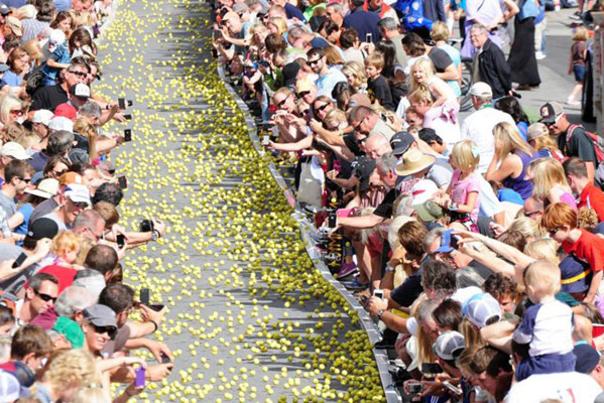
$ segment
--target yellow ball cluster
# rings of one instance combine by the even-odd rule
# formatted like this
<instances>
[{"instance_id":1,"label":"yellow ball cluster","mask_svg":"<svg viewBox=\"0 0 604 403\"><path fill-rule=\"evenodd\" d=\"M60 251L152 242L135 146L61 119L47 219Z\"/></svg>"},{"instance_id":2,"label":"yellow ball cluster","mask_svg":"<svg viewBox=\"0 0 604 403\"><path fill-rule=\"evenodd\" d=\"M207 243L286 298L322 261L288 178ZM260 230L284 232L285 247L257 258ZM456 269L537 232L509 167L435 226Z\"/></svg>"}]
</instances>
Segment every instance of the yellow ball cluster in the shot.
<instances>
[{"instance_id":1,"label":"yellow ball cluster","mask_svg":"<svg viewBox=\"0 0 604 403\"><path fill-rule=\"evenodd\" d=\"M118 171L127 174L130 187L121 210L123 224L134 226L142 218L156 217L169 223L169 235L128 255L124 263L125 283L152 289L152 301L165 303L171 311L155 336L173 348L177 364L169 379L151 385L138 397L144 401L317 401L334 400L355 402L384 399L369 341L358 325L358 316L314 268L301 241L292 212L268 171L269 156L259 156L250 144L244 116L216 73L217 64L203 56L209 54L209 33L208 8L203 3L184 0L161 2L125 0L120 3L118 15L106 32L99 51L107 78L94 88L109 97L127 96L135 101L133 142L116 156Z\"/></svg>"}]
</instances>

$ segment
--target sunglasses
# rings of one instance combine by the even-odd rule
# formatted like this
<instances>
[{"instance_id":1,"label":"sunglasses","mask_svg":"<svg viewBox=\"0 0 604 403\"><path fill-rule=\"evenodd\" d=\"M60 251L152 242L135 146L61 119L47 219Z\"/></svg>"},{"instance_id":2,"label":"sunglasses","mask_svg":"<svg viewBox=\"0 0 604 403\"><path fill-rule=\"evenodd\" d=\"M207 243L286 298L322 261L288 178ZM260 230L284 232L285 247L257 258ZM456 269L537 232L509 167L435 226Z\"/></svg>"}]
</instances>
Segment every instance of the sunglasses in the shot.
<instances>
[{"instance_id":1,"label":"sunglasses","mask_svg":"<svg viewBox=\"0 0 604 403\"><path fill-rule=\"evenodd\" d=\"M18 116L22 116L23 115L23 111L19 109L20 110L11 110L10 113L12 115Z\"/></svg>"},{"instance_id":2,"label":"sunglasses","mask_svg":"<svg viewBox=\"0 0 604 403\"><path fill-rule=\"evenodd\" d=\"M41 293L37 291L34 290L34 293L41 299L46 302L48 302L52 301L53 303L56 301L57 297L53 297L47 294Z\"/></svg>"},{"instance_id":3,"label":"sunglasses","mask_svg":"<svg viewBox=\"0 0 604 403\"><path fill-rule=\"evenodd\" d=\"M296 94L298 98L302 98L307 95L310 94L310 91L303 91L301 92Z\"/></svg>"},{"instance_id":4,"label":"sunglasses","mask_svg":"<svg viewBox=\"0 0 604 403\"><path fill-rule=\"evenodd\" d=\"M280 108L284 106L284 105L287 101L289 97L289 96L285 98L281 101L277 103L277 107L279 107Z\"/></svg>"},{"instance_id":5,"label":"sunglasses","mask_svg":"<svg viewBox=\"0 0 604 403\"><path fill-rule=\"evenodd\" d=\"M75 206L80 209L86 209L88 207L88 203L84 202L75 202L70 199L69 199L71 203Z\"/></svg>"},{"instance_id":6,"label":"sunglasses","mask_svg":"<svg viewBox=\"0 0 604 403\"><path fill-rule=\"evenodd\" d=\"M325 104L324 104L318 107L315 107L315 109L317 112L322 111L330 105L327 103Z\"/></svg>"},{"instance_id":7,"label":"sunglasses","mask_svg":"<svg viewBox=\"0 0 604 403\"><path fill-rule=\"evenodd\" d=\"M310 60L306 63L310 66L312 66L318 63L321 59L320 57L319 59L318 59L311 61Z\"/></svg>"},{"instance_id":8,"label":"sunglasses","mask_svg":"<svg viewBox=\"0 0 604 403\"><path fill-rule=\"evenodd\" d=\"M88 73L77 71L68 70L68 72L77 76L83 78L88 76Z\"/></svg>"},{"instance_id":9,"label":"sunglasses","mask_svg":"<svg viewBox=\"0 0 604 403\"><path fill-rule=\"evenodd\" d=\"M26 183L30 183L32 179L33 178L18 178L22 181Z\"/></svg>"},{"instance_id":10,"label":"sunglasses","mask_svg":"<svg viewBox=\"0 0 604 403\"><path fill-rule=\"evenodd\" d=\"M93 324L90 325L94 328L95 333L100 334L106 333L112 340L114 339L117 332L117 329L111 326L107 326L103 327L101 326L97 326Z\"/></svg>"}]
</instances>

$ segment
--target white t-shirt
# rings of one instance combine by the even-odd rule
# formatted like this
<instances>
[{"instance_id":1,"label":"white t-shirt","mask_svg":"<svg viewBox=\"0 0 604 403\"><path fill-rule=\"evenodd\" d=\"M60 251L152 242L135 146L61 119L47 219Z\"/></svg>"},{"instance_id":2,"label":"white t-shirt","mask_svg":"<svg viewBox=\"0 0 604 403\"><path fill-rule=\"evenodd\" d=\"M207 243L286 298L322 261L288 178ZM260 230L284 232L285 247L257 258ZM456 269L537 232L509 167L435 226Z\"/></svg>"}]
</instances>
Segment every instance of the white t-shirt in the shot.
<instances>
[{"instance_id":1,"label":"white t-shirt","mask_svg":"<svg viewBox=\"0 0 604 403\"><path fill-rule=\"evenodd\" d=\"M514 384L504 400L505 403L539 403L548 399L560 401L566 403L589 403L593 402L597 395L601 393L602 389L591 376L575 372L564 372L566 373L543 374L533 375L526 379L518 383Z\"/></svg>"},{"instance_id":2,"label":"white t-shirt","mask_svg":"<svg viewBox=\"0 0 604 403\"><path fill-rule=\"evenodd\" d=\"M480 160L478 169L478 173L485 174L494 154L494 142L493 129L495 125L501 122L508 122L515 126L515 122L509 114L490 107L484 107L468 116L463 122L461 128L461 140L470 139L478 146L480 153Z\"/></svg>"}]
</instances>

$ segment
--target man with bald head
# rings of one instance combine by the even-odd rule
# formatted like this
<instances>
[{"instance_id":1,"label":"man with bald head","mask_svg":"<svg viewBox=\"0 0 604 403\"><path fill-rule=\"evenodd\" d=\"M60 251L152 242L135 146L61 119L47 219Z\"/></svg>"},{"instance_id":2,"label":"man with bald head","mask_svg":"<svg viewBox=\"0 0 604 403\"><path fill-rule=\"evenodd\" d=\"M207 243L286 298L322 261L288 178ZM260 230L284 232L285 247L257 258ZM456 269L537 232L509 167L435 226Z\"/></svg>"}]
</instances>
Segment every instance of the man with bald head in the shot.
<instances>
[{"instance_id":1,"label":"man with bald head","mask_svg":"<svg viewBox=\"0 0 604 403\"><path fill-rule=\"evenodd\" d=\"M365 142L365 151L368 156L373 159L377 159L382 156L393 151L388 140L383 135L379 134L371 134Z\"/></svg>"},{"instance_id":2,"label":"man with bald head","mask_svg":"<svg viewBox=\"0 0 604 403\"><path fill-rule=\"evenodd\" d=\"M380 114L369 107L365 106L358 106L353 108L350 114L349 122L357 132L371 136L377 134L382 135L388 142L395 133L382 119Z\"/></svg>"}]
</instances>

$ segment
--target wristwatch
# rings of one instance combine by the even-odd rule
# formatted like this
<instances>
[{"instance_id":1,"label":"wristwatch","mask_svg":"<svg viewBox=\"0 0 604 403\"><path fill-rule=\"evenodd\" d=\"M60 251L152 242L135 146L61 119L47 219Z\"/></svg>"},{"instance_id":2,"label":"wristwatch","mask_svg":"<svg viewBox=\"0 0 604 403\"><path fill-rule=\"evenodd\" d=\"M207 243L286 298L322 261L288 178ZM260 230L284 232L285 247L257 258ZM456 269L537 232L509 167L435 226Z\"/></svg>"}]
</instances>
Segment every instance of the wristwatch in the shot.
<instances>
[{"instance_id":1,"label":"wristwatch","mask_svg":"<svg viewBox=\"0 0 604 403\"><path fill-rule=\"evenodd\" d=\"M157 240L160 236L160 234L158 230L154 229L153 228L151 240L153 241L157 241Z\"/></svg>"},{"instance_id":2,"label":"wristwatch","mask_svg":"<svg viewBox=\"0 0 604 403\"><path fill-rule=\"evenodd\" d=\"M377 315L376 315L379 320L382 320L382 317L385 311L383 309L379 309L381 310L378 310Z\"/></svg>"}]
</instances>

